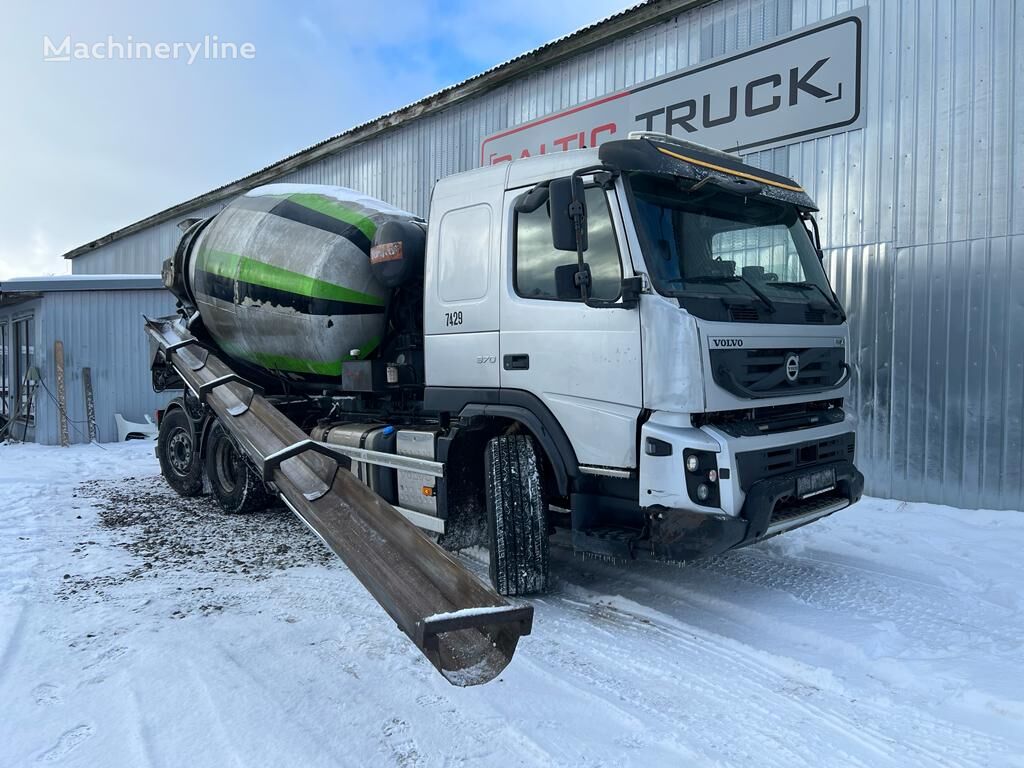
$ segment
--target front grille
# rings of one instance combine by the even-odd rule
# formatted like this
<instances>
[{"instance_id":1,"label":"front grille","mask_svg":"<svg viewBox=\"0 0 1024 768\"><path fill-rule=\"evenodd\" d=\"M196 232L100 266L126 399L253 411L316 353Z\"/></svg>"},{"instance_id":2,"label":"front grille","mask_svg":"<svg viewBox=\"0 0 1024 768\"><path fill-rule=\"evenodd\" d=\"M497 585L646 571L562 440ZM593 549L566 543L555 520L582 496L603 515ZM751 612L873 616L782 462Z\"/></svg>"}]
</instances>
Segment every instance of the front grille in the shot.
<instances>
[{"instance_id":1,"label":"front grille","mask_svg":"<svg viewBox=\"0 0 1024 768\"><path fill-rule=\"evenodd\" d=\"M825 319L825 310L814 308L808 308L805 312L805 320L809 323L818 323L816 324L824 323Z\"/></svg>"},{"instance_id":2,"label":"front grille","mask_svg":"<svg viewBox=\"0 0 1024 768\"><path fill-rule=\"evenodd\" d=\"M766 478L792 473L805 467L826 464L842 460L853 460L855 449L855 436L852 432L835 437L761 450L739 453L735 456L739 482L745 493L754 483Z\"/></svg>"},{"instance_id":3,"label":"front grille","mask_svg":"<svg viewBox=\"0 0 1024 768\"><path fill-rule=\"evenodd\" d=\"M710 353L713 377L718 384L732 393L745 398L779 396L798 394L804 390L819 390L835 386L844 376L845 347L812 347L791 349L712 349ZM791 379L787 373L787 363L796 358L798 370L795 378Z\"/></svg>"}]
</instances>

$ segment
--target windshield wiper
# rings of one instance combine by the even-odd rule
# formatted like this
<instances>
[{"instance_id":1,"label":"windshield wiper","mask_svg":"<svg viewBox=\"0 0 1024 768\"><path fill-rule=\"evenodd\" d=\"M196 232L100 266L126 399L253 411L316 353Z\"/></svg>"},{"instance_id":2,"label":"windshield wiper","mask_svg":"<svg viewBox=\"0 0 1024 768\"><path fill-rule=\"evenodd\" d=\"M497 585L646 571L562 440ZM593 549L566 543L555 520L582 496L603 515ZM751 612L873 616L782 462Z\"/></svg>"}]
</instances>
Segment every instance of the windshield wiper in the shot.
<instances>
[{"instance_id":1,"label":"windshield wiper","mask_svg":"<svg viewBox=\"0 0 1024 768\"><path fill-rule=\"evenodd\" d=\"M774 302L750 281L742 275L702 275L689 277L671 278L664 282L683 284L684 289L687 283L710 283L741 282L745 284L751 291L765 306L769 312L774 313L776 309Z\"/></svg>"},{"instance_id":2,"label":"windshield wiper","mask_svg":"<svg viewBox=\"0 0 1024 768\"><path fill-rule=\"evenodd\" d=\"M846 319L845 313L835 297L830 295L820 286L812 282L804 281L802 282L773 282L772 285L779 287L793 287L802 289L811 288L815 289L821 294L832 309L845 321Z\"/></svg>"},{"instance_id":3,"label":"windshield wiper","mask_svg":"<svg viewBox=\"0 0 1024 768\"><path fill-rule=\"evenodd\" d=\"M774 313L776 309L774 303L762 290L755 286L753 282L749 280L743 275L734 275L733 278L741 281L751 289L765 305L769 312Z\"/></svg>"}]
</instances>

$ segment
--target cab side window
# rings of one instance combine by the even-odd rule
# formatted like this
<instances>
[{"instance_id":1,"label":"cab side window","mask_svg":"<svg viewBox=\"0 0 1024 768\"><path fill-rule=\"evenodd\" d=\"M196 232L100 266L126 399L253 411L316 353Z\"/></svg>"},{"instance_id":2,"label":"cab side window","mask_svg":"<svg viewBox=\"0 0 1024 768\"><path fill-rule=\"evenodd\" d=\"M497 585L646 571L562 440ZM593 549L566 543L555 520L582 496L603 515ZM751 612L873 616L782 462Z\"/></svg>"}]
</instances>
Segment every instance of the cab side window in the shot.
<instances>
[{"instance_id":1,"label":"cab side window","mask_svg":"<svg viewBox=\"0 0 1024 768\"><path fill-rule=\"evenodd\" d=\"M520 296L531 299L557 300L555 273L556 267L577 263L577 256L572 252L555 250L552 245L549 208L545 205L532 212L517 214L514 273L515 292ZM588 239L588 248L584 253L584 258L591 271L592 281L591 298L613 301L619 298L622 276L618 247L605 192L598 186L586 188Z\"/></svg>"}]
</instances>

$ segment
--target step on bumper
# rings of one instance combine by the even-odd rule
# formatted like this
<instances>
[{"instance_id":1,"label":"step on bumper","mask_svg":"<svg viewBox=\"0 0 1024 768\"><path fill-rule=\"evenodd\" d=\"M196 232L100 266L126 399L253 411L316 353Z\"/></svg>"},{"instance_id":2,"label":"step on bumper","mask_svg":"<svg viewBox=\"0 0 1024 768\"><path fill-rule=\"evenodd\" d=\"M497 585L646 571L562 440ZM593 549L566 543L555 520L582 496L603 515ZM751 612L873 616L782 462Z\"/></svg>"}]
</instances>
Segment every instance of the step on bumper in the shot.
<instances>
[{"instance_id":1,"label":"step on bumper","mask_svg":"<svg viewBox=\"0 0 1024 768\"><path fill-rule=\"evenodd\" d=\"M653 556L660 559L682 561L717 555L728 550L748 545L821 519L858 501L863 494L864 476L851 462L846 460L809 468L804 471L757 481L748 490L740 516L717 515L662 507L651 507L650 549ZM836 479L835 487L826 492L800 499L797 494L798 478L807 472L834 468Z\"/></svg>"}]
</instances>

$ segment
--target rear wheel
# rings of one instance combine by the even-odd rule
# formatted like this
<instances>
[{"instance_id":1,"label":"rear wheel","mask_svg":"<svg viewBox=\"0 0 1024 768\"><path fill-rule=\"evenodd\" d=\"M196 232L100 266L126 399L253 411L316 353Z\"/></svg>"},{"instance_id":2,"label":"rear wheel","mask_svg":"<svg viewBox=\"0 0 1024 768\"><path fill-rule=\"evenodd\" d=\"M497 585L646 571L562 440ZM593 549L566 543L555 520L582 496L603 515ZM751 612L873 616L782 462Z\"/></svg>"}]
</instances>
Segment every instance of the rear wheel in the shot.
<instances>
[{"instance_id":1,"label":"rear wheel","mask_svg":"<svg viewBox=\"0 0 1024 768\"><path fill-rule=\"evenodd\" d=\"M549 578L549 550L546 500L543 488L543 475L539 456L531 436L514 434L495 437L488 444L485 455L485 468L487 491L488 530L490 549L490 578L496 590L503 595L524 595L546 591Z\"/></svg>"},{"instance_id":2,"label":"rear wheel","mask_svg":"<svg viewBox=\"0 0 1024 768\"><path fill-rule=\"evenodd\" d=\"M161 473L173 490L183 497L192 497L200 495L203 489L202 473L203 465L193 435L190 421L186 413L180 408L174 408L165 414L160 423L157 442L157 454L161 469Z\"/></svg>"},{"instance_id":3,"label":"rear wheel","mask_svg":"<svg viewBox=\"0 0 1024 768\"><path fill-rule=\"evenodd\" d=\"M266 508L269 502L269 496L265 484L246 459L242 452L224 427L218 422L211 428L207 443L204 462L206 474L210 482L212 493L224 511L233 514L253 512Z\"/></svg>"}]
</instances>

